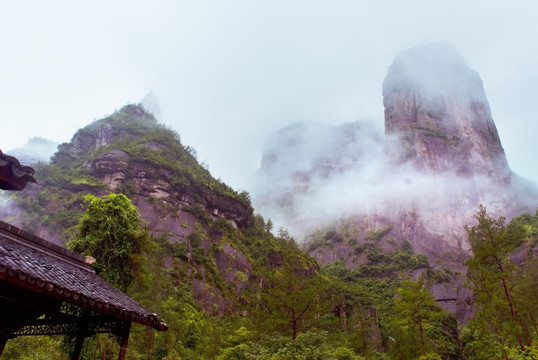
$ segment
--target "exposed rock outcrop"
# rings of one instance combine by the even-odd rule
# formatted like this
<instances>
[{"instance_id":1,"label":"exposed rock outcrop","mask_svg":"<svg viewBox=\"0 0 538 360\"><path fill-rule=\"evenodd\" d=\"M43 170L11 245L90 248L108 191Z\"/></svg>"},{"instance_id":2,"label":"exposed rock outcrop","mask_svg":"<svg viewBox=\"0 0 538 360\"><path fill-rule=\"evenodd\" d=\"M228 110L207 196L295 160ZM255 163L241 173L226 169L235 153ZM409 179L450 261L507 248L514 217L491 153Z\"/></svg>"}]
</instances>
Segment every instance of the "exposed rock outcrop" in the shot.
<instances>
[{"instance_id":1,"label":"exposed rock outcrop","mask_svg":"<svg viewBox=\"0 0 538 360\"><path fill-rule=\"evenodd\" d=\"M463 225L472 223L478 204L484 204L494 215L514 216L523 211L532 211L538 204L537 191L524 190L510 169L495 125L481 80L478 74L470 68L452 46L442 43L415 47L401 53L390 67L383 84L383 98L385 109L386 150L391 164L410 167L416 171L414 181L423 176L431 176L436 189L425 188L424 196L430 203L425 205L418 199L412 203L419 216L417 221L425 231L412 237L415 244L424 252L432 249L434 242L424 240L434 235L453 247L469 250ZM402 219L409 218L402 209ZM530 201L519 201L526 196Z\"/></svg>"},{"instance_id":2,"label":"exposed rock outcrop","mask_svg":"<svg viewBox=\"0 0 538 360\"><path fill-rule=\"evenodd\" d=\"M464 227L474 224L473 216L482 203L493 216L512 217L526 211L534 211L538 205L538 192L536 186L523 181L511 172L495 125L480 77L449 44L435 44L416 47L399 54L390 68L383 84L383 100L385 108L385 137L377 136L359 123L313 131L310 125L293 126L283 129L269 142L259 172L272 180L254 196L256 208L277 223L287 227L297 236L326 226L342 233L355 233L352 241L359 244L351 246L347 241L329 239L329 245L309 251L322 265L341 260L348 268L357 269L369 261L359 250L361 242L368 241L368 233L390 228L390 236L382 246L388 251L408 240L415 252L426 255L434 268L447 267L454 270L447 283L433 288L435 294L462 319L469 314L468 294L462 286L463 261L468 254L469 248ZM305 247L311 249L314 237L306 236ZM346 136L339 133L339 129L350 131Z\"/></svg>"},{"instance_id":3,"label":"exposed rock outcrop","mask_svg":"<svg viewBox=\"0 0 538 360\"><path fill-rule=\"evenodd\" d=\"M128 168L129 157L128 154L120 150L111 150L105 152L93 159L91 166L94 172L99 178L113 190L115 190L124 182Z\"/></svg>"},{"instance_id":4,"label":"exposed rock outcrop","mask_svg":"<svg viewBox=\"0 0 538 360\"><path fill-rule=\"evenodd\" d=\"M394 141L389 141L389 152L398 157L397 162L410 161L419 170L434 173L448 172L461 176L485 175L497 183L506 185L510 172L479 74L469 68L461 56L449 44L434 44L414 48L401 53L390 67L383 85L383 95L385 110L385 124L386 134L395 137Z\"/></svg>"},{"instance_id":5,"label":"exposed rock outcrop","mask_svg":"<svg viewBox=\"0 0 538 360\"><path fill-rule=\"evenodd\" d=\"M390 67L383 85L385 112L385 136L375 131L375 127L361 122L334 127L321 125L299 124L284 128L270 139L264 153L257 183L262 184L254 196L256 206L263 213L291 229L292 233L301 235L339 219L358 215L382 220L384 224L399 229L402 236L412 241L414 247L423 253L435 251L439 254L456 249L468 251L463 225L471 223L479 204L484 204L493 215L513 216L533 209L538 203L538 193L535 186L516 177L509 168L479 75L469 67L453 47L447 44L431 44L417 47L400 53ZM279 217L284 207L286 215Z\"/></svg>"},{"instance_id":6,"label":"exposed rock outcrop","mask_svg":"<svg viewBox=\"0 0 538 360\"><path fill-rule=\"evenodd\" d=\"M102 146L112 144L113 140L114 140L113 135L113 130L111 125L109 124L102 124L98 129L98 131L96 139L96 143L95 147L96 149Z\"/></svg>"},{"instance_id":7,"label":"exposed rock outcrop","mask_svg":"<svg viewBox=\"0 0 538 360\"><path fill-rule=\"evenodd\" d=\"M127 195L136 206L149 231L167 254L162 256L166 267L181 271L182 281L192 284L193 297L208 314L222 315L233 310L235 303L246 290L258 283L252 279L253 260L238 238L251 224L253 213L248 194L237 192L212 176L207 169L199 164L192 149L182 145L178 134L159 123L143 106L131 104L77 131L70 142L61 144L49 163L41 167L37 184L22 192L17 206L11 206L0 198L0 214L5 219L19 221L24 228L61 244L65 243L65 230L76 224L84 207L84 196L89 193L102 197L112 192L121 192ZM147 97L145 107L153 99ZM154 112L157 104L154 100Z\"/></svg>"}]
</instances>

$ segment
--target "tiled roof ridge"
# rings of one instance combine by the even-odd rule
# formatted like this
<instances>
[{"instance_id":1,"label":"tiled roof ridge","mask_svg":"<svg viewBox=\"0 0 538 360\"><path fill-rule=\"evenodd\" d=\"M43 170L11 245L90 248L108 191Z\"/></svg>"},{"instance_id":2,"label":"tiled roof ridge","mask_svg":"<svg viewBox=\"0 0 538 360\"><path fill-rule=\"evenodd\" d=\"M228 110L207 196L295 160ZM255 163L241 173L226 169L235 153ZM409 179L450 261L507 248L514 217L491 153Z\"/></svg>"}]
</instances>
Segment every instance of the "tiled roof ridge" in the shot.
<instances>
[{"instance_id":1,"label":"tiled roof ridge","mask_svg":"<svg viewBox=\"0 0 538 360\"><path fill-rule=\"evenodd\" d=\"M0 245L0 275L0 279L69 303L75 304L91 310L125 320L137 322L160 331L166 330L168 327L157 314L147 312L139 303L107 282L96 275L92 267L84 262L83 257L64 248L0 220L0 241L5 240L4 246L10 242L18 247L5 248ZM76 279L81 282L88 281L86 286L70 286L63 283L61 277L43 276L39 269L42 263L46 271L62 268L73 276L82 276ZM47 263L39 262L38 269L30 270L32 266L32 259L39 259L30 254L32 250L43 256L59 260L58 266L47 267ZM18 254L19 262L13 262L13 254ZM21 262L25 264L29 264L30 268L24 266L20 266ZM13 250L18 248L22 253ZM27 248L30 252L25 254ZM83 272L77 274L77 270Z\"/></svg>"},{"instance_id":2,"label":"tiled roof ridge","mask_svg":"<svg viewBox=\"0 0 538 360\"><path fill-rule=\"evenodd\" d=\"M148 313L135 301L131 299L140 309L127 309L123 307L111 304L110 302L102 301L93 299L89 296L76 291L72 291L64 287L57 284L39 279L23 271L17 270L13 270L6 266L0 264L0 279L4 279L13 283L17 283L27 288L58 299L87 308L91 310L118 318L139 323L153 328L160 331L167 331L168 325L162 321L158 315L154 313ZM124 296L130 298L125 293Z\"/></svg>"},{"instance_id":3,"label":"tiled roof ridge","mask_svg":"<svg viewBox=\"0 0 538 360\"><path fill-rule=\"evenodd\" d=\"M20 242L27 246L31 246L37 250L60 258L62 260L67 261L78 267L91 272L96 272L90 265L86 264L82 256L63 247L28 232L3 221L0 220L0 232L1 232L9 236L12 240Z\"/></svg>"}]
</instances>

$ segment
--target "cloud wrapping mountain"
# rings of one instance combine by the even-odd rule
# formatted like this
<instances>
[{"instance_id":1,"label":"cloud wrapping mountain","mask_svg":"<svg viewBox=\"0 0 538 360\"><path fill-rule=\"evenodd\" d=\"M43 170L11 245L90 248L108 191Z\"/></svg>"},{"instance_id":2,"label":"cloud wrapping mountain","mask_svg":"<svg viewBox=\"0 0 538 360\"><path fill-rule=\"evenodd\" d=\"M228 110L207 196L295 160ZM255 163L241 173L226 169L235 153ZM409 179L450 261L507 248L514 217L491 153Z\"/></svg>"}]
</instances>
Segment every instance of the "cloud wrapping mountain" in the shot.
<instances>
[{"instance_id":1,"label":"cloud wrapping mountain","mask_svg":"<svg viewBox=\"0 0 538 360\"><path fill-rule=\"evenodd\" d=\"M484 204L492 214L511 217L525 211L533 211L538 204L537 187L512 173L507 162L480 77L450 45L442 43L419 46L405 51L396 57L383 83L383 100L385 108L385 133L377 130L376 125L363 121L335 126L300 123L288 126L270 137L266 144L261 166L256 176L254 196L255 206L263 215L286 227L297 237L341 219L356 217L368 218L372 229L388 223L399 231L401 236L410 240L416 249L428 252L434 248L468 250L464 226L472 223L479 204Z\"/></svg>"}]
</instances>

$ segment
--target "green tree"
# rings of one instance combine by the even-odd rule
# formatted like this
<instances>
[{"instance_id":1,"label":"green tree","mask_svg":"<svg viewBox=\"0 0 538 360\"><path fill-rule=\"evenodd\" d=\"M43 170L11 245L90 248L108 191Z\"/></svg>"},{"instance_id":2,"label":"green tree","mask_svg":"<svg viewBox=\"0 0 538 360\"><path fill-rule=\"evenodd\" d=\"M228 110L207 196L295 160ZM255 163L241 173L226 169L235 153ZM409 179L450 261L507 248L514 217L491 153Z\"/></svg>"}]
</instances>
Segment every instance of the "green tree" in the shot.
<instances>
[{"instance_id":1,"label":"green tree","mask_svg":"<svg viewBox=\"0 0 538 360\"><path fill-rule=\"evenodd\" d=\"M394 322L401 332L399 339L404 341L410 334L412 339L415 336L417 327L423 356L427 356L425 337L425 325L430 324L441 316L442 313L433 296L426 285L424 273L423 272L415 282L409 279L404 280L396 291L396 296L394 309L397 315Z\"/></svg>"},{"instance_id":2,"label":"green tree","mask_svg":"<svg viewBox=\"0 0 538 360\"><path fill-rule=\"evenodd\" d=\"M513 290L513 295L518 301L518 312L528 343L532 343L536 344L538 341L538 303L536 300L536 289L538 289L538 259L536 249L538 242L538 209L534 215L523 214L512 220L510 225L516 224L522 226L525 232L525 250L526 254L525 259L519 266L521 270L518 274L517 283ZM523 252L520 246L519 250L520 260Z\"/></svg>"},{"instance_id":3,"label":"green tree","mask_svg":"<svg viewBox=\"0 0 538 360\"><path fill-rule=\"evenodd\" d=\"M271 219L268 219L265 225L265 230L270 233L272 230L274 226L274 225Z\"/></svg>"},{"instance_id":4,"label":"green tree","mask_svg":"<svg viewBox=\"0 0 538 360\"><path fill-rule=\"evenodd\" d=\"M67 360L68 358L69 351L64 341L64 337L56 335L57 336L20 336L8 341L0 359L6 360L10 359L29 360L47 360L52 359Z\"/></svg>"},{"instance_id":5,"label":"green tree","mask_svg":"<svg viewBox=\"0 0 538 360\"><path fill-rule=\"evenodd\" d=\"M150 236L142 225L137 209L124 194L110 194L103 199L89 194L83 199L88 205L86 211L72 231L71 239L67 244L68 248L85 256L92 256L95 260L94 267L101 277L120 289L124 292L142 270L145 260L143 253L151 248Z\"/></svg>"},{"instance_id":6,"label":"green tree","mask_svg":"<svg viewBox=\"0 0 538 360\"><path fill-rule=\"evenodd\" d=\"M287 229L282 226L280 226L277 233L277 237L283 240L290 242L295 242L295 241L288 231Z\"/></svg>"},{"instance_id":7,"label":"green tree","mask_svg":"<svg viewBox=\"0 0 538 360\"><path fill-rule=\"evenodd\" d=\"M365 360L362 356L355 354L352 349L343 344L329 344L328 331L308 331L300 334L293 340L286 336L272 334L270 335L264 335L258 342L248 341L243 342L232 347L224 348L222 352L217 356L217 360L300 360Z\"/></svg>"},{"instance_id":8,"label":"green tree","mask_svg":"<svg viewBox=\"0 0 538 360\"><path fill-rule=\"evenodd\" d=\"M289 249L288 253L283 255L283 265L278 268L271 269L263 275L265 282L261 296L261 315L268 320L266 325L288 329L292 339L296 339L300 328L302 324L312 325L309 321L313 322L316 314L321 314L329 309L321 309L325 305L324 290L327 285L326 281L308 261L298 255L297 251Z\"/></svg>"},{"instance_id":9,"label":"green tree","mask_svg":"<svg viewBox=\"0 0 538 360\"><path fill-rule=\"evenodd\" d=\"M530 338L528 342L538 343L538 325L537 321L538 317L538 303L536 300L536 289L538 289L538 257L535 257L525 262L518 280L518 286L514 290L514 294L519 301L519 305L518 309L523 318L521 320L524 325L526 320L528 327L533 329L527 332L527 336Z\"/></svg>"},{"instance_id":10,"label":"green tree","mask_svg":"<svg viewBox=\"0 0 538 360\"><path fill-rule=\"evenodd\" d=\"M499 309L504 297L504 311L509 310L513 326L504 327L509 332L515 333L521 351L525 350L520 323L513 296L513 284L519 270L510 260L510 255L522 242L525 236L524 228L514 223L510 226L506 226L504 217L494 219L487 214L485 207L481 205L475 217L478 222L476 226L466 228L469 242L473 255L466 263L468 267L468 281L476 297L476 304L479 311L487 312L495 318L503 317L503 311L499 310L499 313L489 311L494 306ZM494 330L499 335L499 341L502 342L503 326L504 321L498 321Z\"/></svg>"}]
</instances>

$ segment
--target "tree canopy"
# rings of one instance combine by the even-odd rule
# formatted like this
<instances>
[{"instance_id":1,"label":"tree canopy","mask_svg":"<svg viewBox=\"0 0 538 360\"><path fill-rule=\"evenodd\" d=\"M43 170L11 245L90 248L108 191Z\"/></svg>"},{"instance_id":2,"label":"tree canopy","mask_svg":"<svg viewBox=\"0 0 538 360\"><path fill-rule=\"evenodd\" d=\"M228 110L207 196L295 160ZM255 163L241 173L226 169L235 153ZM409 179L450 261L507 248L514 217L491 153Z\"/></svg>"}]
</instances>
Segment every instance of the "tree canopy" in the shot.
<instances>
[{"instance_id":1,"label":"tree canopy","mask_svg":"<svg viewBox=\"0 0 538 360\"><path fill-rule=\"evenodd\" d=\"M104 198L88 194L83 198L88 207L76 226L72 230L73 235L67 246L72 250L86 256L92 256L95 260L94 267L100 276L123 291L131 284L140 271L145 260L143 252L150 247L149 235L142 225L137 209L124 194L110 194Z\"/></svg>"},{"instance_id":2,"label":"tree canopy","mask_svg":"<svg viewBox=\"0 0 538 360\"><path fill-rule=\"evenodd\" d=\"M535 245L536 226L538 217L524 214L507 223L504 217L494 218L488 214L485 207L481 206L476 215L477 225L466 229L473 256L466 262L468 273L467 281L475 296L475 314L462 333L462 338L467 347L469 358L498 357L511 358L508 353L534 351L532 346L536 344L536 293L535 269L536 259L533 249ZM517 258L521 259L526 252L526 260L513 261Z\"/></svg>"}]
</instances>

